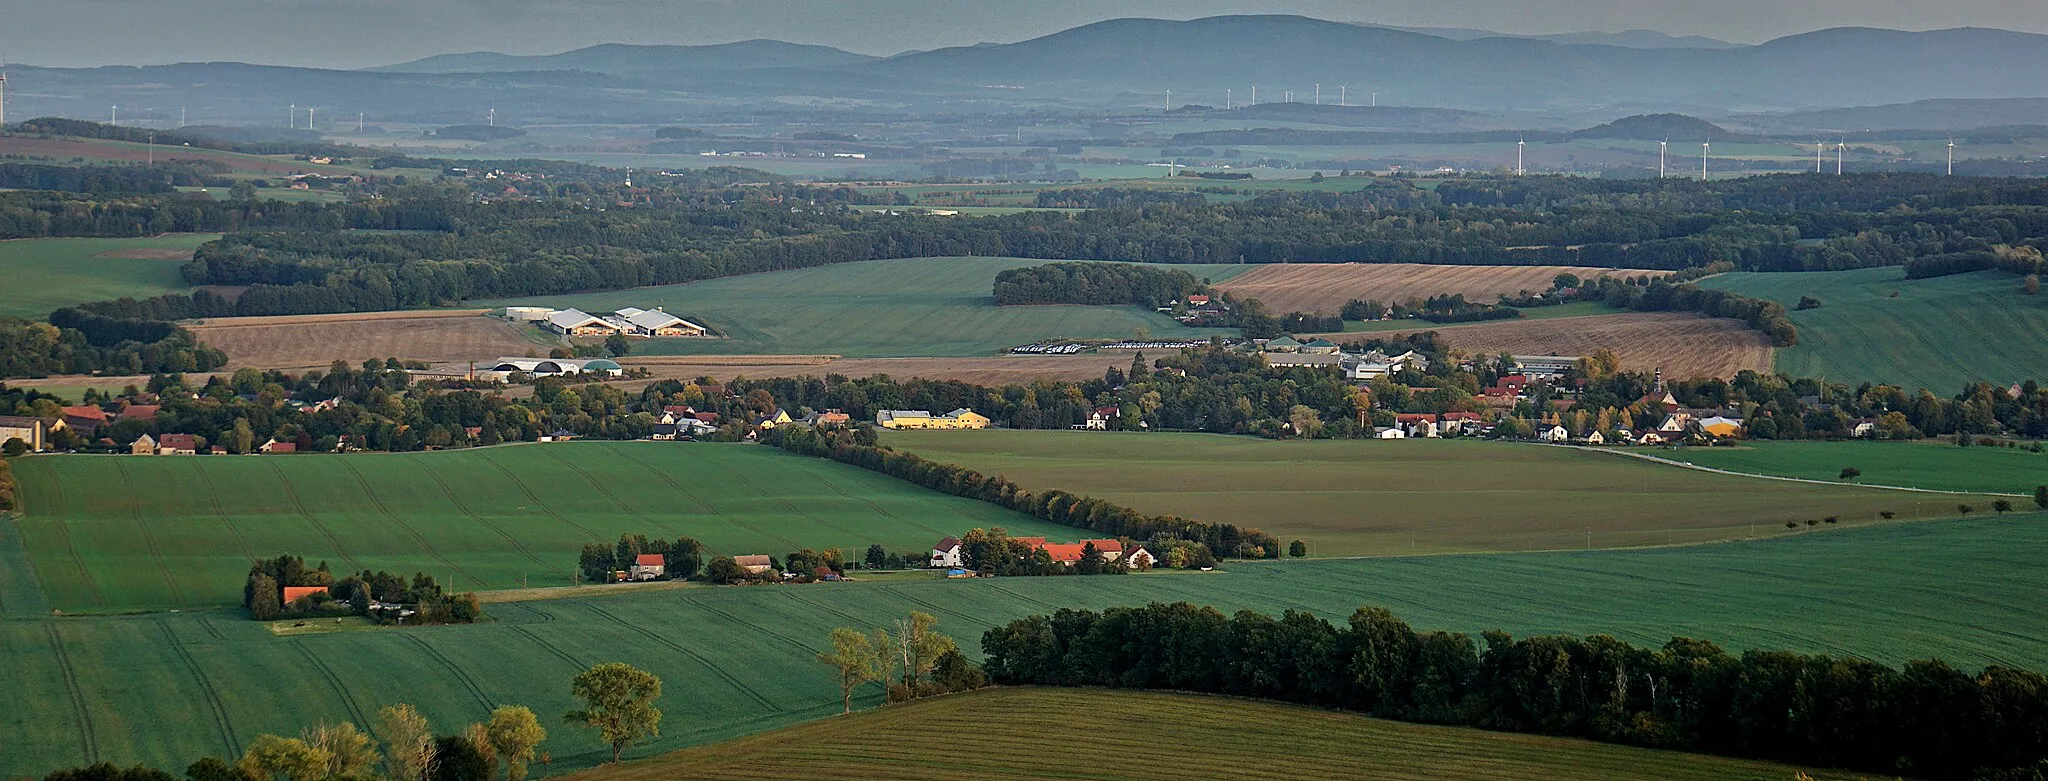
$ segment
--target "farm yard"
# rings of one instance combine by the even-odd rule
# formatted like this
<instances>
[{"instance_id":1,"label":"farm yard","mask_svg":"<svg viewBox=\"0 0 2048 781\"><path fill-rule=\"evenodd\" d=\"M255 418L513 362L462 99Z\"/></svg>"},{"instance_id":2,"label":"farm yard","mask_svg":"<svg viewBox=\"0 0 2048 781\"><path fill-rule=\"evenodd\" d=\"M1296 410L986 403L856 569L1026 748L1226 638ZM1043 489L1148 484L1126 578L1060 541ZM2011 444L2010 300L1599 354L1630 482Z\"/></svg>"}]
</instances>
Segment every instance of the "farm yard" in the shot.
<instances>
[{"instance_id":1,"label":"farm yard","mask_svg":"<svg viewBox=\"0 0 2048 781\"><path fill-rule=\"evenodd\" d=\"M1956 393L1966 384L1976 382L2011 383L2039 377L2041 367L2048 364L2048 298L2024 295L2020 278L2004 272L1986 271L1919 280L1906 280L1899 266L1842 271L1729 273L1699 280L1699 286L1777 301L1792 311L1803 295L1819 299L1821 307L1788 312L1799 331L1799 345L1778 350L1774 367L1780 372L1850 384L1885 383L1910 389L1927 388L1944 395Z\"/></svg>"},{"instance_id":2,"label":"farm yard","mask_svg":"<svg viewBox=\"0 0 2048 781\"><path fill-rule=\"evenodd\" d=\"M686 589L487 606L492 621L468 626L277 633L234 610L50 619L22 573L29 561L0 533L1 684L19 705L0 712L0 774L16 776L94 760L176 767L204 754L232 753L260 732L291 734L319 720L367 721L384 704L411 702L442 729L479 719L497 703L517 703L549 715L570 707L568 678L597 661L623 661L665 679L663 737L631 753L643 756L829 717L840 709L838 691L813 655L825 647L830 626L878 626L913 609L928 612L970 651L985 626L1052 609L1181 600L1270 612L1296 607L1338 621L1363 604L1385 605L1421 630L1606 633L1640 644L1658 645L1678 632L1734 648L1772 648L1857 655L1891 664L1936 655L1967 669L1994 662L2034 669L2048 666L2048 574L2034 551L2048 545L2048 525L2037 515L1814 532L1793 538L1688 548L1231 564L1214 573ZM610 755L588 732L549 725L553 771L583 769Z\"/></svg>"},{"instance_id":3,"label":"farm yard","mask_svg":"<svg viewBox=\"0 0 2048 781\"><path fill-rule=\"evenodd\" d=\"M1257 298L1274 314L1296 311L1334 315L1347 302L1354 299L1391 303L1458 293L1477 303L1493 303L1499 296L1550 290L1554 277L1567 273L1587 280L1609 275L1629 278L1666 276L1672 272L1563 266L1464 266L1413 264L1266 264L1228 279L1217 287L1238 298Z\"/></svg>"},{"instance_id":4,"label":"farm yard","mask_svg":"<svg viewBox=\"0 0 2048 781\"><path fill-rule=\"evenodd\" d=\"M635 355L833 354L851 358L991 356L1015 345L1056 338L1131 338L1141 329L1153 335L1197 338L1236 334L1235 329L1190 329L1161 314L1129 306L996 306L992 293L993 280L1001 270L1046 263L1040 260L971 257L864 261L711 280L681 285L477 303L491 306L528 305L610 312L624 306L656 307L723 331L725 339L655 339L633 344ZM1200 277L1223 278L1246 266L1172 266Z\"/></svg>"},{"instance_id":5,"label":"farm yard","mask_svg":"<svg viewBox=\"0 0 2048 781\"><path fill-rule=\"evenodd\" d=\"M1744 473L1946 491L1990 492L2031 496L2036 485L2048 484L2048 455L2017 448L1980 446L1964 448L1940 442L1788 441L1751 441L1734 448L1691 448L1659 455L1704 466ZM1861 473L1852 480L1841 480L1842 469L1854 467ZM2033 507L2030 497L2015 504ZM1988 505L1977 509L1990 512Z\"/></svg>"},{"instance_id":6,"label":"farm yard","mask_svg":"<svg viewBox=\"0 0 2048 781\"><path fill-rule=\"evenodd\" d=\"M1136 781L1177 781L1232 767L1231 777L1263 779L1343 778L1370 766L1376 779L1480 779L1591 776L1620 781L1795 777L1789 766L1554 738L1385 721L1341 712L1224 697L1083 689L1006 688L977 691L808 724L579 775L579 781L634 781L676 778L752 780L763 766L800 777L838 774L912 781L968 778L1073 779L1074 755L1118 757L1116 777ZM1002 746L960 752L991 733L1005 736ZM1814 779L1847 779L1853 776L1818 772Z\"/></svg>"},{"instance_id":7,"label":"farm yard","mask_svg":"<svg viewBox=\"0 0 2048 781\"><path fill-rule=\"evenodd\" d=\"M324 368L337 359L353 364L372 359L395 358L431 362L493 359L536 352L544 356L548 349L540 332L483 316L484 310L449 310L226 318L212 318L187 327L206 344L223 350L230 356L229 368L293 369Z\"/></svg>"},{"instance_id":8,"label":"farm yard","mask_svg":"<svg viewBox=\"0 0 2048 781\"><path fill-rule=\"evenodd\" d=\"M1621 357L1623 369L1646 372L1661 369L1667 377L1687 378L1703 376L1730 378L1744 370L1770 372L1772 351L1767 335L1747 329L1741 321L1674 312L1654 312L1540 319L1494 321L1465 325L1442 325L1364 333L1338 333L1303 335L1300 339L1324 338L1339 342L1392 337L1402 334L1435 331L1454 348L1476 356L1495 354L1585 356L1600 348L1612 349Z\"/></svg>"},{"instance_id":9,"label":"farm yard","mask_svg":"<svg viewBox=\"0 0 2048 781\"><path fill-rule=\"evenodd\" d=\"M1607 454L1533 445L1451 440L1362 441L1358 440L1276 441L1224 435L992 430L969 437L917 432L885 432L883 443L939 461L1008 477L1030 491L1056 488L1109 500L1146 512L1263 528L1282 540L1303 539L1314 556L1358 556L1485 551L1603 548L1692 543L1792 534L1783 524L1833 516L1850 525L1875 521L1887 510L1902 518L1954 517L1956 498L1867 488L1821 486L1716 475ZM1988 511L1991 500L1974 502Z\"/></svg>"},{"instance_id":10,"label":"farm yard","mask_svg":"<svg viewBox=\"0 0 2048 781\"><path fill-rule=\"evenodd\" d=\"M142 298L192 289L180 273L180 267L200 245L219 237L211 234L175 234L133 239L47 238L0 241L0 288L9 292L0 309L0 315L41 320L60 308L87 302L124 297Z\"/></svg>"},{"instance_id":11,"label":"farm yard","mask_svg":"<svg viewBox=\"0 0 2048 781\"><path fill-rule=\"evenodd\" d=\"M977 502L940 495L860 469L744 445L582 442L428 453L220 458L57 456L23 459L15 465L24 510L20 528L51 606L69 613L238 605L249 560L289 552L329 562L337 572L370 569L431 572L469 590L568 584L583 543L612 541L627 532L666 537L693 536L719 554L783 553L803 547L861 549L876 542L899 551L922 552L942 536L993 524L1061 539L1072 531Z\"/></svg>"},{"instance_id":12,"label":"farm yard","mask_svg":"<svg viewBox=\"0 0 2048 781\"><path fill-rule=\"evenodd\" d=\"M633 391L664 379L689 380L704 376L720 379L840 375L857 378L879 375L961 382L986 385L1026 384L1039 379L1073 381L1100 379L1109 368L1127 369L1135 354L1108 352L1061 356L1021 356L929 358L838 358L830 356L629 356L620 360L629 369L647 369L653 378L610 381L606 383ZM1165 352L1146 353L1147 360L1165 356Z\"/></svg>"}]
</instances>

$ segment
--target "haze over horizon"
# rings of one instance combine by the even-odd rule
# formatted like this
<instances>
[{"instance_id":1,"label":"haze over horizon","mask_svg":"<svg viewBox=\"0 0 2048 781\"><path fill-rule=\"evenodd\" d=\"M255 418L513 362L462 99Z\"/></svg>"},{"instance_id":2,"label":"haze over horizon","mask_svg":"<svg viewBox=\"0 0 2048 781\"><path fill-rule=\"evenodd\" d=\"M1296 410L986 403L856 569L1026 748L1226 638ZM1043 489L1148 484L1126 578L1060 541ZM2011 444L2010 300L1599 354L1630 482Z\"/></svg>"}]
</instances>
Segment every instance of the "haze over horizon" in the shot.
<instances>
[{"instance_id":1,"label":"haze over horizon","mask_svg":"<svg viewBox=\"0 0 2048 781\"><path fill-rule=\"evenodd\" d=\"M181 0L171 3L131 0L0 0L0 60L59 68L222 60L328 68L368 67L455 52L553 53L601 43L709 44L759 38L832 46L865 54L886 55L911 50L1022 40L1108 19L1131 17L1186 19L1227 14L1296 14L1337 21L1416 27L1475 28L1520 35L1640 29L1750 43L1832 27L1855 26L1918 30L1971 26L2048 33L2048 4L2021 7L2006 0L1958 0L1943 7L1878 5L1850 0L1735 0L1710 6L1681 0L1388 0L1368 9L1344 0L1126 0L1011 2L992 0L702 0L310 0Z\"/></svg>"}]
</instances>

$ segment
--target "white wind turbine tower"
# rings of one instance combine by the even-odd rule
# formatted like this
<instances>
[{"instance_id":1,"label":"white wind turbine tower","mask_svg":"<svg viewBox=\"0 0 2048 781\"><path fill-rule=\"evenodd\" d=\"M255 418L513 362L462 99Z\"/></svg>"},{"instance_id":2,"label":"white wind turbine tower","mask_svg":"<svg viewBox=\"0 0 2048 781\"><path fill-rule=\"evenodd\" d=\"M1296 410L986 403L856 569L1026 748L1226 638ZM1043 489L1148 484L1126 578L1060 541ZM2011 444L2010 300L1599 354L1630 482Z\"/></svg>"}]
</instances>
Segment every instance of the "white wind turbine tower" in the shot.
<instances>
[{"instance_id":1,"label":"white wind turbine tower","mask_svg":"<svg viewBox=\"0 0 2048 781\"><path fill-rule=\"evenodd\" d=\"M1524 159L1524 153L1526 145L1526 140L1518 140L1517 145L1517 159L1516 174L1519 176L1525 174Z\"/></svg>"},{"instance_id":2,"label":"white wind turbine tower","mask_svg":"<svg viewBox=\"0 0 2048 781\"><path fill-rule=\"evenodd\" d=\"M1660 141L1659 174L1660 179L1665 178L1667 169L1668 136L1666 140Z\"/></svg>"},{"instance_id":3,"label":"white wind turbine tower","mask_svg":"<svg viewBox=\"0 0 2048 781\"><path fill-rule=\"evenodd\" d=\"M1836 173L1839 176L1843 174L1843 156L1846 146L1846 142L1838 142L1837 147Z\"/></svg>"},{"instance_id":4,"label":"white wind turbine tower","mask_svg":"<svg viewBox=\"0 0 2048 781\"><path fill-rule=\"evenodd\" d=\"M308 129L311 130L316 129L316 109L309 106L308 111L309 122L308 123Z\"/></svg>"},{"instance_id":5,"label":"white wind turbine tower","mask_svg":"<svg viewBox=\"0 0 2048 781\"><path fill-rule=\"evenodd\" d=\"M1258 89L1255 84L1251 86L1251 105L1256 105L1258 101L1257 94Z\"/></svg>"},{"instance_id":6,"label":"white wind turbine tower","mask_svg":"<svg viewBox=\"0 0 2048 781\"><path fill-rule=\"evenodd\" d=\"M110 106L110 125L118 127L118 105Z\"/></svg>"},{"instance_id":7,"label":"white wind turbine tower","mask_svg":"<svg viewBox=\"0 0 2048 781\"><path fill-rule=\"evenodd\" d=\"M1171 91L1169 88L1165 93L1165 111L1171 111Z\"/></svg>"},{"instance_id":8,"label":"white wind turbine tower","mask_svg":"<svg viewBox=\"0 0 2048 781\"><path fill-rule=\"evenodd\" d=\"M0 72L0 127L5 127L5 92L6 76L4 72Z\"/></svg>"},{"instance_id":9,"label":"white wind turbine tower","mask_svg":"<svg viewBox=\"0 0 2048 781\"><path fill-rule=\"evenodd\" d=\"M487 125L494 127L495 125L495 107L490 107L487 112ZM1170 92L1169 94L1169 103L1170 101Z\"/></svg>"},{"instance_id":10,"label":"white wind turbine tower","mask_svg":"<svg viewBox=\"0 0 2048 781\"><path fill-rule=\"evenodd\" d=\"M1708 165L1710 154L1710 142L1702 142L1702 158L1701 181L1707 181L1708 177Z\"/></svg>"},{"instance_id":11,"label":"white wind turbine tower","mask_svg":"<svg viewBox=\"0 0 2048 781\"><path fill-rule=\"evenodd\" d=\"M1314 88L1314 97L1315 105L1321 105L1320 96L1320 83L1315 83Z\"/></svg>"},{"instance_id":12,"label":"white wind turbine tower","mask_svg":"<svg viewBox=\"0 0 2048 781\"><path fill-rule=\"evenodd\" d=\"M1348 106L1348 85L1340 85L1340 97L1339 106Z\"/></svg>"},{"instance_id":13,"label":"white wind turbine tower","mask_svg":"<svg viewBox=\"0 0 2048 781\"><path fill-rule=\"evenodd\" d=\"M1953 156L1956 145L1952 137L1947 144L1947 175L1953 176Z\"/></svg>"},{"instance_id":14,"label":"white wind turbine tower","mask_svg":"<svg viewBox=\"0 0 2048 781\"><path fill-rule=\"evenodd\" d=\"M1817 139L1816 146L1816 164L1815 173L1818 174L1822 173L1823 159L1823 155L1825 148L1825 143Z\"/></svg>"},{"instance_id":15,"label":"white wind turbine tower","mask_svg":"<svg viewBox=\"0 0 2048 781\"><path fill-rule=\"evenodd\" d=\"M1377 105L1377 95L1380 93L1376 90L1371 92L1371 106L1376 107Z\"/></svg>"},{"instance_id":16,"label":"white wind turbine tower","mask_svg":"<svg viewBox=\"0 0 2048 781\"><path fill-rule=\"evenodd\" d=\"M288 108L288 128L292 129L296 129L296 104L291 104Z\"/></svg>"},{"instance_id":17,"label":"white wind turbine tower","mask_svg":"<svg viewBox=\"0 0 2048 781\"><path fill-rule=\"evenodd\" d=\"M1232 101L1232 91L1230 88L1226 88L1226 110L1229 110L1233 108Z\"/></svg>"}]
</instances>

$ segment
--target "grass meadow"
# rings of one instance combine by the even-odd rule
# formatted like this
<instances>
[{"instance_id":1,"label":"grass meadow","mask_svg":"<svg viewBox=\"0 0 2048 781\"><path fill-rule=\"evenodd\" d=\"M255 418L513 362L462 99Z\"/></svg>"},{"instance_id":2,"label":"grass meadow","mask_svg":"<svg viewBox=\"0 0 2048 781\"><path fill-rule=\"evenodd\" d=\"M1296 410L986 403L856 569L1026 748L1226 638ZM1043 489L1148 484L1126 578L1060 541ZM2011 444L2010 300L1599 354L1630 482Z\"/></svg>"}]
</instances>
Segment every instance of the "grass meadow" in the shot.
<instances>
[{"instance_id":1,"label":"grass meadow","mask_svg":"<svg viewBox=\"0 0 2048 781\"><path fill-rule=\"evenodd\" d=\"M1799 330L1799 345L1776 350L1775 367L1779 372L1850 384L1883 383L1953 395L1972 382L2012 383L2039 377L2048 360L2048 297L2024 295L2018 276L1990 270L1923 280L1906 280L1900 266L1842 271L1765 273L1761 272L1730 273L1700 280L1700 286L1781 302L1790 310L1803 295L1820 299L1822 307L1788 313Z\"/></svg>"},{"instance_id":2,"label":"grass meadow","mask_svg":"<svg viewBox=\"0 0 2048 781\"><path fill-rule=\"evenodd\" d=\"M553 716L570 707L569 677L596 662L622 660L665 679L663 738L631 752L640 757L828 717L839 710L838 691L815 658L832 626L876 627L913 609L929 612L971 652L985 626L1065 606L1093 608L1173 599L1273 612L1295 607L1338 621L1362 604L1386 605L1418 628L1516 633L1608 633L1639 644L1660 644L1674 635L1711 639L1733 649L1761 647L1856 655L1892 663L1935 655L1969 668L1995 662L2037 670L2048 666L2048 571L2035 552L2048 545L2048 517L2028 516L1815 531L1786 539L1663 549L1238 563L1212 573L1161 573L1087 578L923 579L804 586L693 588L487 606L489 622L467 626L278 633L231 610L55 618L44 612L10 528L0 519L0 677L11 704L0 712L0 776L28 775L94 760L181 768L198 755L237 752L262 731L291 735L319 720L368 722L384 704L412 702L443 732L482 718L496 704L524 704L543 716L555 773L587 767L610 755L587 732L560 725Z\"/></svg>"},{"instance_id":3,"label":"grass meadow","mask_svg":"<svg viewBox=\"0 0 2048 781\"><path fill-rule=\"evenodd\" d=\"M1690 448L1660 455L1705 466L1744 473L1935 490L2031 494L2036 486L2048 484L2048 455L2017 448L1993 447L1965 447L1935 442L1847 442L1749 442L1734 448ZM1857 468L1862 474L1851 481L1839 480L1843 468ZM2033 505L2030 499L2015 504Z\"/></svg>"},{"instance_id":4,"label":"grass meadow","mask_svg":"<svg viewBox=\"0 0 2048 781\"><path fill-rule=\"evenodd\" d=\"M1006 476L1032 491L1057 488L1116 501L1143 511L1260 527L1285 541L1302 538L1316 557L1629 547L1678 544L1792 534L1783 524L1833 516L1848 524L1874 522L1887 510L1902 518L1955 516L1956 501L1949 497L1853 487L1832 487L1708 474L1612 455L1537 445L1455 440L1362 441L1358 440L1276 441L1225 435L992 430L981 432L885 432L883 443L937 460Z\"/></svg>"},{"instance_id":5,"label":"grass meadow","mask_svg":"<svg viewBox=\"0 0 2048 781\"><path fill-rule=\"evenodd\" d=\"M57 309L81 303L125 297L141 298L191 289L178 270L199 246L218 237L211 234L176 234L163 236L127 239L51 238L0 241L0 288L9 292L0 305L0 315L41 320Z\"/></svg>"},{"instance_id":6,"label":"grass meadow","mask_svg":"<svg viewBox=\"0 0 2048 781\"><path fill-rule=\"evenodd\" d=\"M19 524L49 604L68 613L238 605L250 559L290 553L329 563L336 573L372 569L429 573L466 591L569 584L583 543L615 541L621 533L696 537L717 554L782 554L801 548L840 547L857 557L870 543L920 555L941 537L997 524L1063 540L1080 534L983 503L949 497L856 468L749 445L581 442L428 453L243 457L46 456L19 460L14 465L25 510Z\"/></svg>"},{"instance_id":7,"label":"grass meadow","mask_svg":"<svg viewBox=\"0 0 2048 781\"><path fill-rule=\"evenodd\" d=\"M1341 712L1224 697L1090 689L1001 688L930 700L823 721L582 774L578 781L653 781L657 779L758 779L762 767L775 767L780 774L946 781L963 778L1073 779L1078 758L1110 758L1116 779L1171 781L1209 776L1226 767L1231 778L1280 781L1356 777L1364 767L1377 779L1471 779L1584 777L1676 781L1741 778L1793 779L1796 768L1777 764L1611 745L1586 741L1387 721ZM1818 779L1849 779L1847 774L1813 773ZM998 743L984 740L990 733L1004 736Z\"/></svg>"},{"instance_id":8,"label":"grass meadow","mask_svg":"<svg viewBox=\"0 0 2048 781\"><path fill-rule=\"evenodd\" d=\"M1235 335L1235 329L1190 329L1161 314L1132 306L996 306L992 294L993 279L1002 270L1043 264L1050 261L1009 258L922 258L856 262L659 287L486 302L486 307L511 304L582 308L587 311L612 311L624 306L661 307L725 332L724 339L657 339L634 342L635 355L830 354L852 357L957 357L993 355L1016 345L1053 338L1132 338L1141 328L1156 338L1207 338L1212 335ZM1198 276L1218 280L1248 268L1232 265L1173 266Z\"/></svg>"}]
</instances>

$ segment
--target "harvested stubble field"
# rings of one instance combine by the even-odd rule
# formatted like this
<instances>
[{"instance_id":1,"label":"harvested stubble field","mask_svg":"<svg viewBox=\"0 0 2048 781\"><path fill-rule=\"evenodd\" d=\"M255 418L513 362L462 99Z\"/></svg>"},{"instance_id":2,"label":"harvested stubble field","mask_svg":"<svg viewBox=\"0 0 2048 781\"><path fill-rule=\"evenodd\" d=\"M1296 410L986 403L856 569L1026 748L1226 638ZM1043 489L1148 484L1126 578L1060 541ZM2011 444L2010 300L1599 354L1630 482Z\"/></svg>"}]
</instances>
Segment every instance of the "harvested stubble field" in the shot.
<instances>
[{"instance_id":1,"label":"harvested stubble field","mask_svg":"<svg viewBox=\"0 0 2048 781\"><path fill-rule=\"evenodd\" d=\"M1360 605L1387 605L1418 628L1481 632L1607 634L1652 647L1678 635L1712 640L1732 649L1775 648L1866 657L1890 664L1936 655L1968 669L1995 662L2033 670L2048 667L2048 570L2035 552L2048 545L2048 524L2038 515L1814 532L1776 541L1665 549L1228 564L1215 573L873 582L772 587L694 588L487 606L490 622L469 626L278 634L232 610L52 619L23 573L53 564L21 554L8 519L0 518L0 685L11 697L0 717L0 777L29 776L97 760L180 769L200 755L236 755L259 732L293 735L314 722L348 720L367 727L378 707L414 703L443 732L483 718L497 704L522 704L548 715L570 708L569 677L596 662L621 660L664 678L662 738L630 753L644 756L830 717L839 711L839 693L816 658L833 626L880 627L914 609L930 613L971 653L986 626L1062 607L1100 607L1176 600L1273 613L1294 607L1340 622ZM589 731L555 724L545 745L558 771L582 770L610 756ZM1067 721L1091 711L1077 708L1059 713Z\"/></svg>"},{"instance_id":2,"label":"harvested stubble field","mask_svg":"<svg viewBox=\"0 0 2048 781\"><path fill-rule=\"evenodd\" d=\"M1872 523L1886 510L1901 518L1954 517L1959 499L1988 510L1991 499L1797 483L1712 474L1608 454L1536 445L1463 440L1273 440L1210 434L992 430L981 432L884 432L883 443L936 460L1005 476L1030 490L1060 489L1104 498L1147 512L1259 527L1283 540L1304 539L1312 555L1331 556L1627 547L1706 542L1790 533L1783 524L1835 516L1844 524ZM1647 452L1683 459L1670 451Z\"/></svg>"},{"instance_id":3,"label":"harvested stubble field","mask_svg":"<svg viewBox=\"0 0 2048 781\"><path fill-rule=\"evenodd\" d=\"M1456 348L1477 356L1498 354L1583 356L1601 348L1611 349L1621 356L1623 368L1638 371L1662 370L1667 377L1688 378L1705 376L1731 378L1742 370L1771 371L1773 350L1766 335L1747 329L1741 321L1674 312L1649 312L1546 319L1513 320L1420 327L1403 331L1303 335L1302 339L1320 337L1339 342L1381 338L1434 330Z\"/></svg>"},{"instance_id":4,"label":"harvested stubble field","mask_svg":"<svg viewBox=\"0 0 2048 781\"><path fill-rule=\"evenodd\" d=\"M732 356L726 359L707 357L676 357L622 358L621 364L631 369L646 369L652 373L652 379L621 380L610 383L634 391L654 381L669 379L688 380L706 376L726 381L738 377L761 378L839 375L856 378L883 375L901 379L914 378L955 381L986 385L1022 384L1041 379L1075 381L1101 378L1109 368L1127 369L1135 356L1130 352L1063 356L1017 356L949 358L826 358L803 361L780 360L778 356ZM1167 352L1145 355L1147 363Z\"/></svg>"},{"instance_id":5,"label":"harvested stubble field","mask_svg":"<svg viewBox=\"0 0 2048 781\"><path fill-rule=\"evenodd\" d=\"M1597 777L1617 781L1796 777L1794 766L1613 745L1588 741L1386 721L1345 712L1226 697L1092 689L999 688L879 709L579 774L573 781L665 781L672 778L755 780L763 767L775 767L779 775L946 781L954 779L1074 779L1076 756L1115 757L1115 779L1170 781L1225 775L1233 779L1282 781L1358 777L1362 767L1376 780ZM1851 778L1848 774L1817 773L1816 779Z\"/></svg>"},{"instance_id":6,"label":"harvested stubble field","mask_svg":"<svg viewBox=\"0 0 2048 781\"><path fill-rule=\"evenodd\" d=\"M433 362L493 359L505 355L545 354L545 348L525 334L518 326L482 315L486 310L443 310L207 319L189 327L204 343L228 352L231 368L250 367L268 369L323 368L338 360L356 364L369 359L393 358Z\"/></svg>"},{"instance_id":7,"label":"harvested stubble field","mask_svg":"<svg viewBox=\"0 0 2048 781\"><path fill-rule=\"evenodd\" d=\"M1235 296L1258 298L1270 313L1299 311L1335 315L1344 304L1353 299L1395 302L1461 293L1469 300L1491 304L1501 295L1548 290L1557 275L1570 273L1583 279L1607 276L1634 277L1662 277L1672 272L1663 271L1562 266L1480 266L1413 264L1271 264L1258 266L1217 286Z\"/></svg>"}]
</instances>

